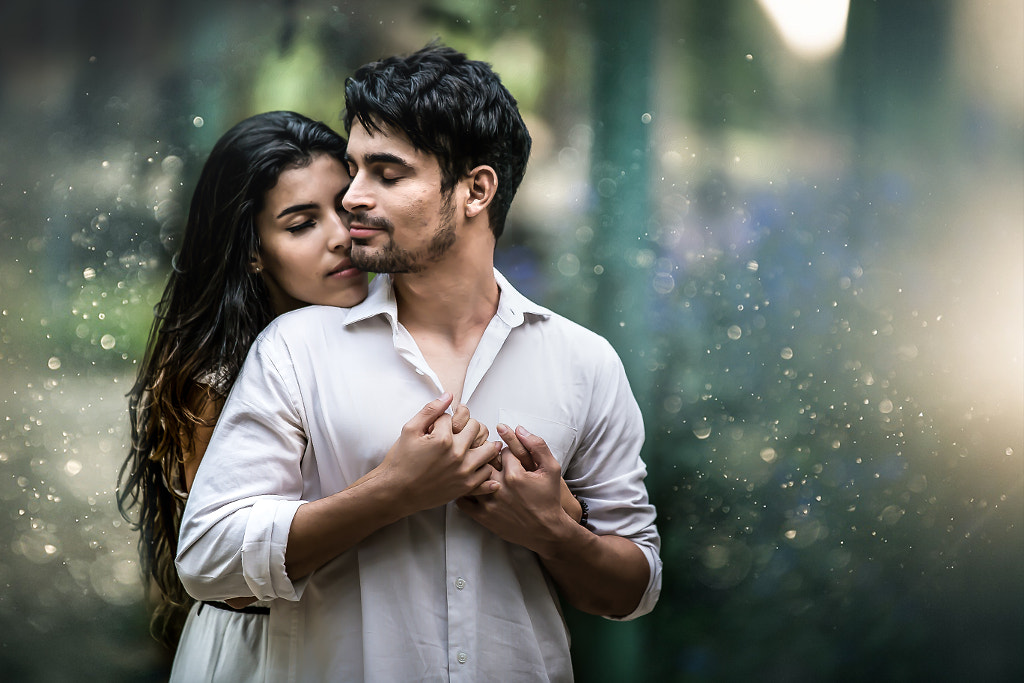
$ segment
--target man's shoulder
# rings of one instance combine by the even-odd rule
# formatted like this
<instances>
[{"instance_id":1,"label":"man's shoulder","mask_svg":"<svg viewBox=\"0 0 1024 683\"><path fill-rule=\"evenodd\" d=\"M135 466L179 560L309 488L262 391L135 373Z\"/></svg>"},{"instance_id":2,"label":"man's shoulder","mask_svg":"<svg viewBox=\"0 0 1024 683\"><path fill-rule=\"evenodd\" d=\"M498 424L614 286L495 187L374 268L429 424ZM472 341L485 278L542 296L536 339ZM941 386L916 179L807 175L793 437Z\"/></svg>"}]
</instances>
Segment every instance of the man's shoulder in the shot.
<instances>
[{"instance_id":1,"label":"man's shoulder","mask_svg":"<svg viewBox=\"0 0 1024 683\"><path fill-rule=\"evenodd\" d=\"M548 339L561 341L570 347L579 351L597 355L603 357L609 355L618 356L613 348L604 336L554 311L548 311L543 315L536 315L526 314L525 321L529 327L535 326Z\"/></svg>"}]
</instances>

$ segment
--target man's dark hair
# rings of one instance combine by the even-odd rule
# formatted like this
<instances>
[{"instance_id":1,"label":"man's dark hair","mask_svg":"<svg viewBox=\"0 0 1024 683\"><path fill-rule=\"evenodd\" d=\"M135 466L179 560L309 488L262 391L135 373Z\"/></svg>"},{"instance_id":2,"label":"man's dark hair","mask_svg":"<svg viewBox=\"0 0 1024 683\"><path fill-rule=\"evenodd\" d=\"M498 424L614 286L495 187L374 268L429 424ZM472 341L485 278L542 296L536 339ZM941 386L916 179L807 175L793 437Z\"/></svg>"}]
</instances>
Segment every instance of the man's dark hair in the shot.
<instances>
[{"instance_id":1,"label":"man's dark hair","mask_svg":"<svg viewBox=\"0 0 1024 683\"><path fill-rule=\"evenodd\" d=\"M403 132L416 149L433 155L438 159L442 176L442 192L450 192L458 180L475 167L482 164L491 166L498 175L498 187L489 209L490 226L496 238L501 236L511 202L523 178L531 146L531 138L514 99L488 64L468 59L465 54L437 43L432 43L411 55L391 57L364 65L346 80L344 124L348 132L356 120L372 134L390 128Z\"/></svg>"}]
</instances>

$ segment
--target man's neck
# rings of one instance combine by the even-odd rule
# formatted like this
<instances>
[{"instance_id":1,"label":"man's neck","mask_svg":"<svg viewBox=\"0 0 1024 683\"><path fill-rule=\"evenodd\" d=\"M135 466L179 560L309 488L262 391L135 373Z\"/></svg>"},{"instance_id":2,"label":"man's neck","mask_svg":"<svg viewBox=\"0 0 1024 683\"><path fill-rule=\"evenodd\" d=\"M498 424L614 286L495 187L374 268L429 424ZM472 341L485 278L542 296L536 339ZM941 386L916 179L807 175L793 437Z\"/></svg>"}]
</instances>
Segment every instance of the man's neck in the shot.
<instances>
[{"instance_id":1,"label":"man's neck","mask_svg":"<svg viewBox=\"0 0 1024 683\"><path fill-rule=\"evenodd\" d=\"M395 274L393 278L399 320L415 338L421 333L448 340L454 347L462 347L468 340L474 346L496 312L500 293L493 271L493 259L477 259L446 259L443 263L433 264L423 272Z\"/></svg>"},{"instance_id":2,"label":"man's neck","mask_svg":"<svg viewBox=\"0 0 1024 683\"><path fill-rule=\"evenodd\" d=\"M475 254L451 253L443 261L431 264L424 272L395 274L394 289L397 302L399 320L411 335L428 364L436 374L442 389L452 393L456 404L462 402L464 385L469 364L484 333L497 310L500 293L493 271L493 245L490 251L476 250Z\"/></svg>"}]
</instances>

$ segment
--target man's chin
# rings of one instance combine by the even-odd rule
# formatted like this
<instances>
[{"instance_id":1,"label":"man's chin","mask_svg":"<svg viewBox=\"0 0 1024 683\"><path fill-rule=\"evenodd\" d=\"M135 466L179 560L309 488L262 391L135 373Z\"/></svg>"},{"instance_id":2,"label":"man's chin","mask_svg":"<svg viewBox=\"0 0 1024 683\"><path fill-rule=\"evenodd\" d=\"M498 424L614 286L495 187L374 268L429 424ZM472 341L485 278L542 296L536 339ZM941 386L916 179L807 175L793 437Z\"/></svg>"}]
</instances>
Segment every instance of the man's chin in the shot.
<instances>
[{"instance_id":1,"label":"man's chin","mask_svg":"<svg viewBox=\"0 0 1024 683\"><path fill-rule=\"evenodd\" d=\"M404 272L408 270L405 266L406 264L399 262L388 254L373 250L367 249L359 253L354 247L350 256L354 266L366 272L379 273L389 273Z\"/></svg>"}]
</instances>

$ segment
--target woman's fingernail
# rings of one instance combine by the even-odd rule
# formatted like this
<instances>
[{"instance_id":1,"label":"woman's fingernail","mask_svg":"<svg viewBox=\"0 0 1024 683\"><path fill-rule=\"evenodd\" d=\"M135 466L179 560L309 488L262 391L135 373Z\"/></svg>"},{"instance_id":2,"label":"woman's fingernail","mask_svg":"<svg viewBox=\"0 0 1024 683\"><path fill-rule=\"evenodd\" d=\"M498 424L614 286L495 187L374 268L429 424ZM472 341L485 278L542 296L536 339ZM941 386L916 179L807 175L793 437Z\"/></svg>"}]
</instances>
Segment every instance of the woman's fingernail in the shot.
<instances>
[{"instance_id":1,"label":"woman's fingernail","mask_svg":"<svg viewBox=\"0 0 1024 683\"><path fill-rule=\"evenodd\" d=\"M516 431L517 435L525 436L529 437L533 435L523 427L521 425L517 427Z\"/></svg>"}]
</instances>

